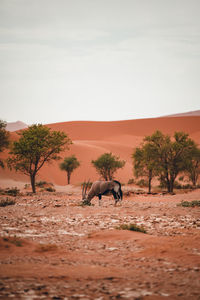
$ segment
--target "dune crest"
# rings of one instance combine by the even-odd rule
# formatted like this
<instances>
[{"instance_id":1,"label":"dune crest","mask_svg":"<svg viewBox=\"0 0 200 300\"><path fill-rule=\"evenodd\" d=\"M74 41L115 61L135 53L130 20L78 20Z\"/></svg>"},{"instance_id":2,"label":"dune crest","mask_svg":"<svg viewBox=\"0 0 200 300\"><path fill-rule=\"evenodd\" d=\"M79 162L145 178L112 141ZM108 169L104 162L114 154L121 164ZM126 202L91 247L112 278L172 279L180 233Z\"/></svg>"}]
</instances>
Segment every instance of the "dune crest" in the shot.
<instances>
[{"instance_id":1,"label":"dune crest","mask_svg":"<svg viewBox=\"0 0 200 300\"><path fill-rule=\"evenodd\" d=\"M19 130L24 129L28 127L28 125L20 121L15 121L17 122L11 122L7 123L6 128L7 131L13 132Z\"/></svg>"}]
</instances>

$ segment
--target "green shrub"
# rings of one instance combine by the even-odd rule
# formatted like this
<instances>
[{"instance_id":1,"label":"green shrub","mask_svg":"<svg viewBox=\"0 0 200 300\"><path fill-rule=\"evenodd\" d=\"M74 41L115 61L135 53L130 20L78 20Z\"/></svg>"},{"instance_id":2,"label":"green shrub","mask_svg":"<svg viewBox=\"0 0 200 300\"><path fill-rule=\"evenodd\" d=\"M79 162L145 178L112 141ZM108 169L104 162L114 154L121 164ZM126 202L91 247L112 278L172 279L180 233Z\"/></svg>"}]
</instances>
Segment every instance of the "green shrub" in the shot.
<instances>
[{"instance_id":1,"label":"green shrub","mask_svg":"<svg viewBox=\"0 0 200 300\"><path fill-rule=\"evenodd\" d=\"M22 240L21 240L16 237L5 237L2 239L6 242L13 244L18 247L22 247L23 245L23 244Z\"/></svg>"},{"instance_id":2,"label":"green shrub","mask_svg":"<svg viewBox=\"0 0 200 300\"><path fill-rule=\"evenodd\" d=\"M194 189L194 186L193 185L189 184L182 185L180 184L176 181L175 180L174 187L176 189Z\"/></svg>"},{"instance_id":3,"label":"green shrub","mask_svg":"<svg viewBox=\"0 0 200 300\"><path fill-rule=\"evenodd\" d=\"M191 207L200 206L200 200L194 200L192 201L183 201L179 204L177 205L180 206L187 207Z\"/></svg>"},{"instance_id":4,"label":"green shrub","mask_svg":"<svg viewBox=\"0 0 200 300\"><path fill-rule=\"evenodd\" d=\"M47 182L45 181L38 181L40 182L36 182L36 187L38 187L43 188L46 184L47 186Z\"/></svg>"},{"instance_id":5,"label":"green shrub","mask_svg":"<svg viewBox=\"0 0 200 300\"><path fill-rule=\"evenodd\" d=\"M138 226L135 224L128 224L130 225L126 224L122 224L118 227L116 227L116 229L123 230L137 231L138 232L147 233L147 231L143 228L145 227L139 226Z\"/></svg>"},{"instance_id":6,"label":"green shrub","mask_svg":"<svg viewBox=\"0 0 200 300\"><path fill-rule=\"evenodd\" d=\"M174 188L177 189L182 189L182 185L176 181L174 181Z\"/></svg>"},{"instance_id":7,"label":"green shrub","mask_svg":"<svg viewBox=\"0 0 200 300\"><path fill-rule=\"evenodd\" d=\"M128 184L134 184L134 179L132 178L128 180Z\"/></svg>"},{"instance_id":8,"label":"green shrub","mask_svg":"<svg viewBox=\"0 0 200 300\"><path fill-rule=\"evenodd\" d=\"M49 187L45 188L46 191L51 192L55 192L56 190L55 189L51 187Z\"/></svg>"},{"instance_id":9,"label":"green shrub","mask_svg":"<svg viewBox=\"0 0 200 300\"><path fill-rule=\"evenodd\" d=\"M81 202L80 205L80 206L84 207L85 206L94 206L90 201L86 200L85 200Z\"/></svg>"},{"instance_id":10,"label":"green shrub","mask_svg":"<svg viewBox=\"0 0 200 300\"><path fill-rule=\"evenodd\" d=\"M19 196L20 191L21 190L17 189L17 187L13 187L11 188L7 188L4 192L5 195L8 195L16 197L18 194Z\"/></svg>"},{"instance_id":11,"label":"green shrub","mask_svg":"<svg viewBox=\"0 0 200 300\"><path fill-rule=\"evenodd\" d=\"M37 252L44 252L53 251L57 250L57 245L53 244L41 244L37 246L35 250Z\"/></svg>"},{"instance_id":12,"label":"green shrub","mask_svg":"<svg viewBox=\"0 0 200 300\"><path fill-rule=\"evenodd\" d=\"M194 187L190 184L188 184L182 185L176 181L174 183L174 188L177 189L191 189Z\"/></svg>"},{"instance_id":13,"label":"green shrub","mask_svg":"<svg viewBox=\"0 0 200 300\"><path fill-rule=\"evenodd\" d=\"M148 181L147 181L143 179L142 179L138 181L137 180L136 185L138 185L140 187L148 187Z\"/></svg>"},{"instance_id":14,"label":"green shrub","mask_svg":"<svg viewBox=\"0 0 200 300\"><path fill-rule=\"evenodd\" d=\"M193 189L194 188L193 185L189 184L186 184L182 186L182 189Z\"/></svg>"},{"instance_id":15,"label":"green shrub","mask_svg":"<svg viewBox=\"0 0 200 300\"><path fill-rule=\"evenodd\" d=\"M0 201L0 207L5 207L10 205L14 205L16 202L14 200L10 200L9 198L5 199L4 199Z\"/></svg>"}]
</instances>

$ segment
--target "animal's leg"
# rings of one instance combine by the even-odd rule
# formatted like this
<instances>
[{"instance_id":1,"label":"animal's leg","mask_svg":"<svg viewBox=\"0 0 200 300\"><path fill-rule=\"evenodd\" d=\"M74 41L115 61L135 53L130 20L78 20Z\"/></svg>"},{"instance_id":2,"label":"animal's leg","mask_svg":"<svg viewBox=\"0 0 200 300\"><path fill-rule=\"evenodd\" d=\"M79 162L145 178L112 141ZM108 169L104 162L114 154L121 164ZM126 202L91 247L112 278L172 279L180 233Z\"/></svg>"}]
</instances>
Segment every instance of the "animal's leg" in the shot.
<instances>
[{"instance_id":1,"label":"animal's leg","mask_svg":"<svg viewBox=\"0 0 200 300\"><path fill-rule=\"evenodd\" d=\"M113 190L112 189L112 193L115 200L115 207L119 199L118 198L117 193Z\"/></svg>"},{"instance_id":2,"label":"animal's leg","mask_svg":"<svg viewBox=\"0 0 200 300\"><path fill-rule=\"evenodd\" d=\"M119 202L120 202L121 205L121 200L119 192L117 194L116 192L117 200L116 198L116 203Z\"/></svg>"},{"instance_id":3,"label":"animal's leg","mask_svg":"<svg viewBox=\"0 0 200 300\"><path fill-rule=\"evenodd\" d=\"M98 195L99 199L99 206L101 206L101 199L102 195L100 194Z\"/></svg>"},{"instance_id":4,"label":"animal's leg","mask_svg":"<svg viewBox=\"0 0 200 300\"><path fill-rule=\"evenodd\" d=\"M119 193L120 191L120 198L122 202L123 197L123 193L121 189L120 189Z\"/></svg>"},{"instance_id":5,"label":"animal's leg","mask_svg":"<svg viewBox=\"0 0 200 300\"><path fill-rule=\"evenodd\" d=\"M121 206L122 204L122 199L120 191L117 193L118 199L118 200L120 203Z\"/></svg>"},{"instance_id":6,"label":"animal's leg","mask_svg":"<svg viewBox=\"0 0 200 300\"><path fill-rule=\"evenodd\" d=\"M115 197L116 204L119 200L121 203L123 195L120 185L119 187L119 185L115 185L114 190L116 194L116 199Z\"/></svg>"}]
</instances>

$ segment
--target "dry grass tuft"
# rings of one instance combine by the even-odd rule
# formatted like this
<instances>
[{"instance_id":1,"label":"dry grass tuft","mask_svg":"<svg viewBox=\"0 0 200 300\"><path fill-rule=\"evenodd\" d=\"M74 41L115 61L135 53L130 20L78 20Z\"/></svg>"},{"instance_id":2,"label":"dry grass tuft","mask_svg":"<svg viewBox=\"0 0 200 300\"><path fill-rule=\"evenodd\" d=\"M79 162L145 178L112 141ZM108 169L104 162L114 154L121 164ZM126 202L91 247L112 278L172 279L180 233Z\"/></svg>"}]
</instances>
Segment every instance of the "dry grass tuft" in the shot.
<instances>
[{"instance_id":1,"label":"dry grass tuft","mask_svg":"<svg viewBox=\"0 0 200 300\"><path fill-rule=\"evenodd\" d=\"M200 206L200 200L194 200L192 201L183 201L179 204L177 205L180 206L187 207L191 207Z\"/></svg>"},{"instance_id":2,"label":"dry grass tuft","mask_svg":"<svg viewBox=\"0 0 200 300\"><path fill-rule=\"evenodd\" d=\"M135 225L137 224L128 224L130 225L126 224L121 224L120 226L116 227L116 229L121 230L127 230L140 232L144 233L148 233L147 232L145 228L141 226L142 227Z\"/></svg>"},{"instance_id":3,"label":"dry grass tuft","mask_svg":"<svg viewBox=\"0 0 200 300\"><path fill-rule=\"evenodd\" d=\"M15 201L8 198L0 200L0 207L5 207L11 205L15 205L16 202Z\"/></svg>"},{"instance_id":4,"label":"dry grass tuft","mask_svg":"<svg viewBox=\"0 0 200 300\"><path fill-rule=\"evenodd\" d=\"M18 247L22 247L23 245L23 241L20 239L16 237L3 237L3 242L5 243L5 247L8 248L10 247L10 244L12 244Z\"/></svg>"},{"instance_id":5,"label":"dry grass tuft","mask_svg":"<svg viewBox=\"0 0 200 300\"><path fill-rule=\"evenodd\" d=\"M58 249L57 245L53 244L41 244L37 246L35 250L36 252L40 252L40 253L44 252L55 251Z\"/></svg>"}]
</instances>

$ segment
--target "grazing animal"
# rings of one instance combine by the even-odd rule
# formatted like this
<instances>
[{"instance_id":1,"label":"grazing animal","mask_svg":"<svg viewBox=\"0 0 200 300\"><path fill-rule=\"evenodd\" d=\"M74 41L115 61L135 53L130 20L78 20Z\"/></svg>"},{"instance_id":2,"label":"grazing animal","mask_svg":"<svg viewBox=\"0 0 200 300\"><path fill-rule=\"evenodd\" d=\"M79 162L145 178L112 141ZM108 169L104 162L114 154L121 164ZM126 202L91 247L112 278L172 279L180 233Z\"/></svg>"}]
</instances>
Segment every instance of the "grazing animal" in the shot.
<instances>
[{"instance_id":1,"label":"grazing animal","mask_svg":"<svg viewBox=\"0 0 200 300\"><path fill-rule=\"evenodd\" d=\"M92 185L87 195L87 189L89 185L89 182L83 185L82 192L82 198L83 204L86 204L90 205L92 199L96 196L98 196L99 200L99 205L101 205L101 201L102 195L105 195L111 192L115 200L115 207L118 201L122 201L123 194L121 188L121 183L115 180L111 180L113 181L95 181Z\"/></svg>"}]
</instances>

